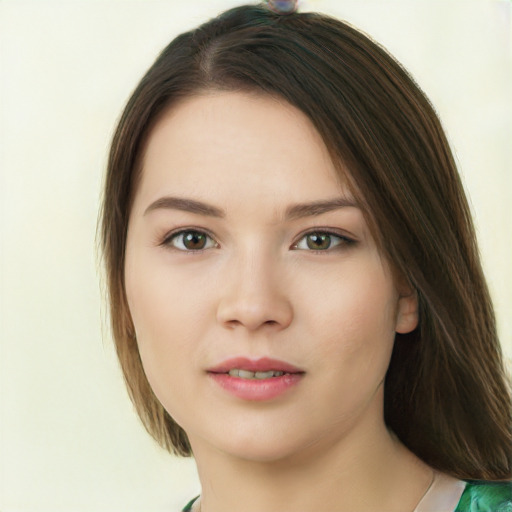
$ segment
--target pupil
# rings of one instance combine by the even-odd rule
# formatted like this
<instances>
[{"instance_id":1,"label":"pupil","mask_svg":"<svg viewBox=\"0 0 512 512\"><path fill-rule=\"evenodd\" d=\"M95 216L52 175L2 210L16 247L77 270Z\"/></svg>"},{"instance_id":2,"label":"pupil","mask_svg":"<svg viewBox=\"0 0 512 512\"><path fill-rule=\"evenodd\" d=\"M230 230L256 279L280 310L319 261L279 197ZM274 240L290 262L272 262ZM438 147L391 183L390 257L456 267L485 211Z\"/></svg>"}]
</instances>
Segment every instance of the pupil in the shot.
<instances>
[{"instance_id":1,"label":"pupil","mask_svg":"<svg viewBox=\"0 0 512 512\"><path fill-rule=\"evenodd\" d=\"M307 242L308 248L315 250L322 249L328 249L331 243L330 236L325 234L317 235L308 235Z\"/></svg>"},{"instance_id":2,"label":"pupil","mask_svg":"<svg viewBox=\"0 0 512 512\"><path fill-rule=\"evenodd\" d=\"M198 250L204 248L206 242L206 238L204 234L193 232L188 232L184 237L183 241L184 245L187 249Z\"/></svg>"}]
</instances>

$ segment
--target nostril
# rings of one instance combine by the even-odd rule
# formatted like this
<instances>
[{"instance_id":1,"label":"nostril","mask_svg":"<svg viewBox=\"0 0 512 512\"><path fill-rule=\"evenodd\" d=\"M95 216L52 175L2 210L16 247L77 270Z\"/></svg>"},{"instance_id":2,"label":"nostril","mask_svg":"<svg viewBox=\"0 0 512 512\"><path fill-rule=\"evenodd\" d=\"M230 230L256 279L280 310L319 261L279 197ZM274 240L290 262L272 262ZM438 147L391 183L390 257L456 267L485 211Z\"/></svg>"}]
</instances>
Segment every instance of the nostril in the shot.
<instances>
[{"instance_id":1,"label":"nostril","mask_svg":"<svg viewBox=\"0 0 512 512\"><path fill-rule=\"evenodd\" d=\"M268 293L259 295L246 293L242 294L241 289L230 295L223 296L218 305L217 314L217 320L227 328L232 329L236 327L243 327L252 331L259 328L272 329L286 328L291 321L293 315L291 305L286 299L276 296L272 296Z\"/></svg>"}]
</instances>

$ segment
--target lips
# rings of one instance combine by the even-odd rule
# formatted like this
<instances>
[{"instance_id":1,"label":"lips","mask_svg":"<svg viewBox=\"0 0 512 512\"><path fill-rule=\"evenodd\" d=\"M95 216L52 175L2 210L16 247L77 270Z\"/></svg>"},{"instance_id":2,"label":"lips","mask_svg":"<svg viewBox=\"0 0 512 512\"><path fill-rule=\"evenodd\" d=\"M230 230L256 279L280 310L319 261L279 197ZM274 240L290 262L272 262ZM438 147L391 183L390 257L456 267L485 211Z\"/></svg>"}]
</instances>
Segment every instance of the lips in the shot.
<instances>
[{"instance_id":1,"label":"lips","mask_svg":"<svg viewBox=\"0 0 512 512\"><path fill-rule=\"evenodd\" d=\"M301 369L290 364L279 360L268 358L262 358L255 360L242 357L238 357L224 361L218 365L207 370L209 373L222 374L226 374L235 369L253 372L267 372L271 371L280 372L291 374L305 373Z\"/></svg>"},{"instance_id":2,"label":"lips","mask_svg":"<svg viewBox=\"0 0 512 512\"><path fill-rule=\"evenodd\" d=\"M285 395L303 379L305 372L299 368L285 362L268 358L253 360L241 357L227 360L212 368L208 369L208 375L217 388L245 401L267 401L272 400L280 396Z\"/></svg>"}]
</instances>

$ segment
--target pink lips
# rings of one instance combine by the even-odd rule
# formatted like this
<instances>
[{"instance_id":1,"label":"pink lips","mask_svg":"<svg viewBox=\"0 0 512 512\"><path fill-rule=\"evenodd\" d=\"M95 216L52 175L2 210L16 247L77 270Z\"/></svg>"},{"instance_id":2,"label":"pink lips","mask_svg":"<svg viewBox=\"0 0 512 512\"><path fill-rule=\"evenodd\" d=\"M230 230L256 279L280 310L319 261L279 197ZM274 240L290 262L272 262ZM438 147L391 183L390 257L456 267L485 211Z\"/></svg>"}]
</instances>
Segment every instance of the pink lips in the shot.
<instances>
[{"instance_id":1,"label":"pink lips","mask_svg":"<svg viewBox=\"0 0 512 512\"><path fill-rule=\"evenodd\" d=\"M270 358L263 358L256 360L251 360L247 358L240 357L227 360L212 368L208 369L208 375L215 383L219 385L226 391L244 400L259 401L270 400L279 396L297 384L304 376L304 371L288 363ZM233 369L237 369L255 372L277 371L284 372L284 375L262 379L246 379L234 376L230 376L228 372Z\"/></svg>"},{"instance_id":2,"label":"pink lips","mask_svg":"<svg viewBox=\"0 0 512 512\"><path fill-rule=\"evenodd\" d=\"M304 371L286 362L268 358L263 358L256 360L252 360L242 357L238 357L227 360L212 368L208 369L208 372L215 373L227 373L233 369L240 369L255 372L259 371L263 372L272 370L277 371L282 371L286 373L302 373Z\"/></svg>"}]
</instances>

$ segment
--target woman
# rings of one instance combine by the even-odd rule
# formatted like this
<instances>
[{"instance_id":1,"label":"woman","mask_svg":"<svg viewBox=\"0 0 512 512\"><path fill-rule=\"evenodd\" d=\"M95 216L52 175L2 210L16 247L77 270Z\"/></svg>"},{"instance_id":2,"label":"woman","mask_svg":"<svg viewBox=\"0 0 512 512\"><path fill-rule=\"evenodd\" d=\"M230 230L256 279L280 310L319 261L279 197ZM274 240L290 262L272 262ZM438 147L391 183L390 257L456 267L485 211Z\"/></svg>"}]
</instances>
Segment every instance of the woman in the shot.
<instances>
[{"instance_id":1,"label":"woman","mask_svg":"<svg viewBox=\"0 0 512 512\"><path fill-rule=\"evenodd\" d=\"M124 112L112 142L103 208L102 229L114 338L131 397L148 432L172 453L196 458L203 495L184 509L206 512L233 510L431 511L508 510L512 505L512 444L510 395L505 376L490 298L481 269L468 205L442 128L428 100L404 70L384 50L347 24L318 14L292 12L289 2L271 2L270 6L243 6L229 11L172 41L140 82Z\"/></svg>"}]
</instances>

